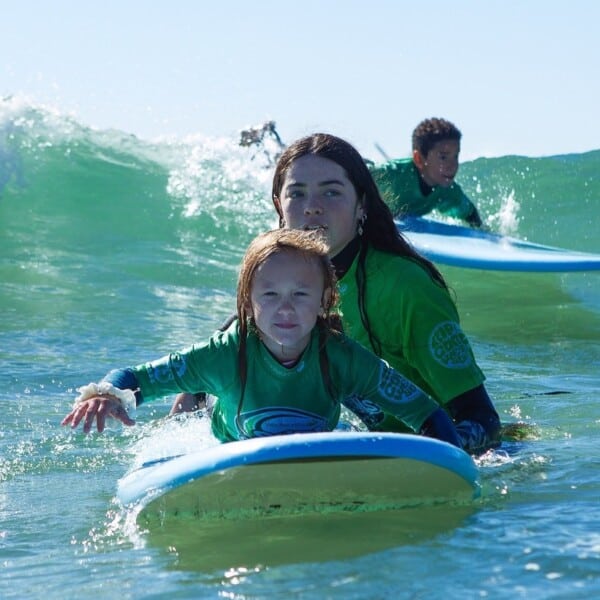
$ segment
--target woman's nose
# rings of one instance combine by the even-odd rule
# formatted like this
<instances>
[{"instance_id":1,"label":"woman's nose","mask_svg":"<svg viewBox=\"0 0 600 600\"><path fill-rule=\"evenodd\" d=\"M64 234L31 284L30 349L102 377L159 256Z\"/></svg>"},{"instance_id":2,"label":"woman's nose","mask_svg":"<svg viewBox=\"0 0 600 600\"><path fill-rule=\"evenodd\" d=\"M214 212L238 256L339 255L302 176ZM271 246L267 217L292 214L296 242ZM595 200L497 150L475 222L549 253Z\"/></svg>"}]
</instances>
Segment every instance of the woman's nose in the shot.
<instances>
[{"instance_id":1,"label":"woman's nose","mask_svg":"<svg viewBox=\"0 0 600 600\"><path fill-rule=\"evenodd\" d=\"M317 214L317 215L322 214L323 210L322 207L314 206L306 206L304 212L304 213L308 215Z\"/></svg>"},{"instance_id":2,"label":"woman's nose","mask_svg":"<svg viewBox=\"0 0 600 600\"><path fill-rule=\"evenodd\" d=\"M322 204L317 195L311 194L306 199L304 207L304 214L320 214L323 212L323 208Z\"/></svg>"}]
</instances>

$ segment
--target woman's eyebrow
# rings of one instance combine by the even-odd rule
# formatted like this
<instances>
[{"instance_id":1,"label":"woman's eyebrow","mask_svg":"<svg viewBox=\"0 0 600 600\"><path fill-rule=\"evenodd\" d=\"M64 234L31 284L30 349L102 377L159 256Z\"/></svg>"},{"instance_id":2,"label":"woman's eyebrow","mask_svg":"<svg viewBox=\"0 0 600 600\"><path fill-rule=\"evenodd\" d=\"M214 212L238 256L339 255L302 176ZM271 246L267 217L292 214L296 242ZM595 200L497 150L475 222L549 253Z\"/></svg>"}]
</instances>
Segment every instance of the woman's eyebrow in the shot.
<instances>
[{"instance_id":1,"label":"woman's eyebrow","mask_svg":"<svg viewBox=\"0 0 600 600\"><path fill-rule=\"evenodd\" d=\"M319 181L319 185L328 185L335 184L343 186L344 184L344 182L340 180L334 179L330 179L332 180L328 180L320 182Z\"/></svg>"},{"instance_id":2,"label":"woman's eyebrow","mask_svg":"<svg viewBox=\"0 0 600 600\"><path fill-rule=\"evenodd\" d=\"M320 181L316 184L319 186L336 185L344 186L344 181L335 179L328 180ZM295 187L305 187L309 184L302 182L292 182L287 185L288 188Z\"/></svg>"}]
</instances>

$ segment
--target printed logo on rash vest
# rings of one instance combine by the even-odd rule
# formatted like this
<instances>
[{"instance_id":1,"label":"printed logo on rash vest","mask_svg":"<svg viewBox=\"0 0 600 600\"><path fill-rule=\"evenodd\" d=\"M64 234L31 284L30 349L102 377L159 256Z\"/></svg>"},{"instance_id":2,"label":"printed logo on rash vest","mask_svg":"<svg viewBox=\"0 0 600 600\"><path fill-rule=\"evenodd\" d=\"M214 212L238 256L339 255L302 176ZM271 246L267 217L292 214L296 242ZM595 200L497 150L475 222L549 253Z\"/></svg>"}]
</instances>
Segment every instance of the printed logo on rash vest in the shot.
<instances>
[{"instance_id":1,"label":"printed logo on rash vest","mask_svg":"<svg viewBox=\"0 0 600 600\"><path fill-rule=\"evenodd\" d=\"M180 378L184 375L187 369L187 365L184 357L178 353L174 353L155 361L145 365L148 371L148 376L152 382L166 383L174 380L173 372Z\"/></svg>"},{"instance_id":2,"label":"printed logo on rash vest","mask_svg":"<svg viewBox=\"0 0 600 600\"><path fill-rule=\"evenodd\" d=\"M298 433L321 432L328 431L330 428L326 419L319 415L304 410L281 407L270 407L248 412L242 412L241 417L243 431L239 431L241 437L257 437ZM238 430L241 428L238 423Z\"/></svg>"},{"instance_id":3,"label":"printed logo on rash vest","mask_svg":"<svg viewBox=\"0 0 600 600\"><path fill-rule=\"evenodd\" d=\"M390 368L386 361L381 360L381 365L380 378L378 388L380 394L389 401L396 403L406 403L410 402L421 395L422 391L411 381L396 371Z\"/></svg>"},{"instance_id":4,"label":"printed logo on rash vest","mask_svg":"<svg viewBox=\"0 0 600 600\"><path fill-rule=\"evenodd\" d=\"M429 349L431 354L436 361L443 366L450 369L461 369L467 367L472 364L473 359L467 339L457 323L453 321L447 321L438 324L433 330L429 339Z\"/></svg>"}]
</instances>

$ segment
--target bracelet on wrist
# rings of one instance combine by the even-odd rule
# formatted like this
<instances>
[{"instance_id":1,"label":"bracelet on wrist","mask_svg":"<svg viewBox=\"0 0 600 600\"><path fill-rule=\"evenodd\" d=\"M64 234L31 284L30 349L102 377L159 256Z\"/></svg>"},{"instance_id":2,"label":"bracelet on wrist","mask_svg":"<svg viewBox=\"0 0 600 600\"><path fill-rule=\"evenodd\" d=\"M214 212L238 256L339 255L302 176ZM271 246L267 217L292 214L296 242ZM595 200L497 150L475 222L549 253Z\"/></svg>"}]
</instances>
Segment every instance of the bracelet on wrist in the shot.
<instances>
[{"instance_id":1,"label":"bracelet on wrist","mask_svg":"<svg viewBox=\"0 0 600 600\"><path fill-rule=\"evenodd\" d=\"M135 392L129 389L121 389L106 381L102 381L98 383L90 383L77 389L80 395L75 400L75 406L88 399L98 396L111 396L117 399L130 417L135 413L136 403Z\"/></svg>"}]
</instances>

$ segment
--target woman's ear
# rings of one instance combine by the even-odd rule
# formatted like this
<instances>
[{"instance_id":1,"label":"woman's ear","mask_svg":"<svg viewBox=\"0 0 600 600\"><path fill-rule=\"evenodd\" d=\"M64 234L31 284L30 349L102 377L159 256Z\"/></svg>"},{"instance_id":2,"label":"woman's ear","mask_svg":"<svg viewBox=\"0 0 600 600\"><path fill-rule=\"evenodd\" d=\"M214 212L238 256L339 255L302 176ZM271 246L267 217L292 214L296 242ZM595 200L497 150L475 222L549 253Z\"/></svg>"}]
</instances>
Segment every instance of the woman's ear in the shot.
<instances>
[{"instance_id":1,"label":"woman's ear","mask_svg":"<svg viewBox=\"0 0 600 600\"><path fill-rule=\"evenodd\" d=\"M273 203L277 212L279 216L279 228L285 228L285 221L283 217L283 213L280 200L279 197L275 196L273 198Z\"/></svg>"},{"instance_id":2,"label":"woman's ear","mask_svg":"<svg viewBox=\"0 0 600 600\"><path fill-rule=\"evenodd\" d=\"M358 205L358 212L357 210L358 221L364 221L366 218L367 213L366 212L366 199L364 195L363 196L361 200Z\"/></svg>"}]
</instances>

